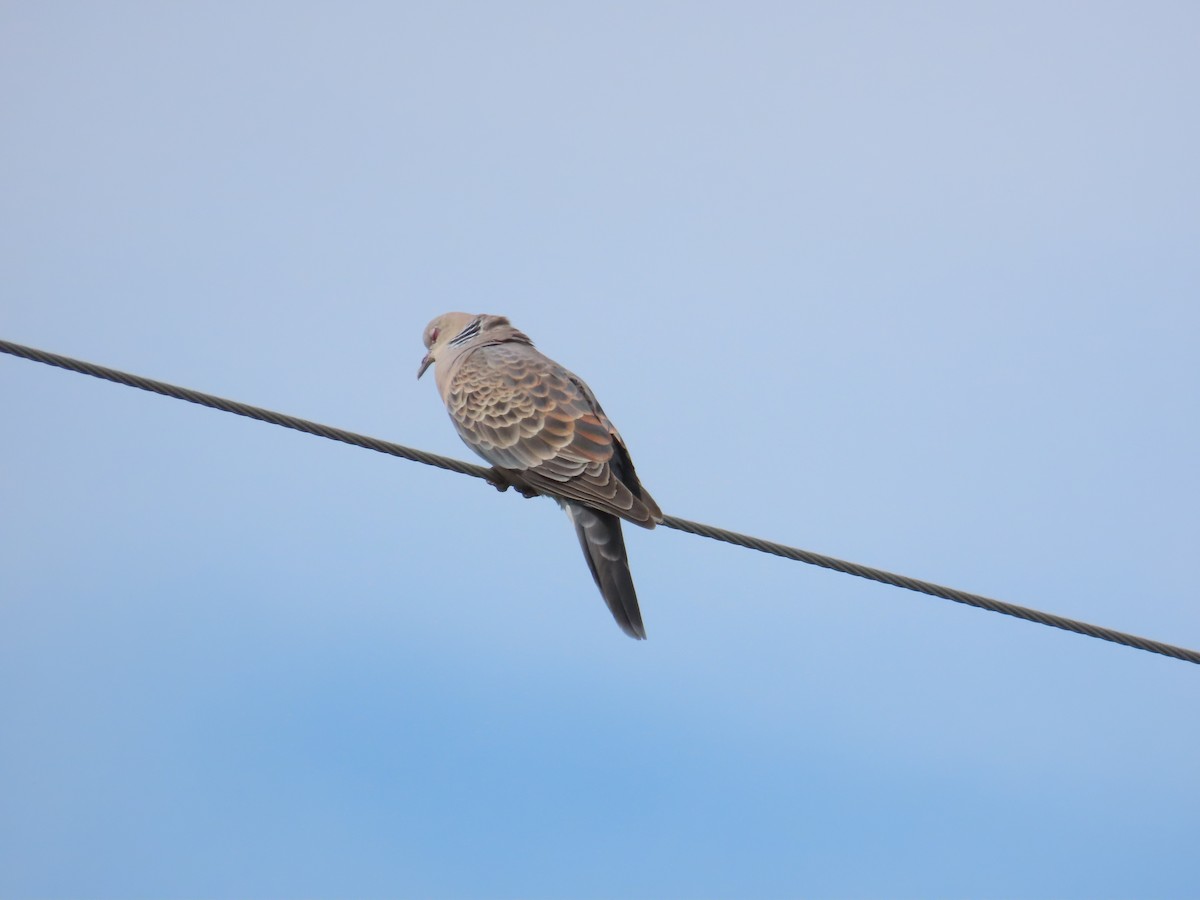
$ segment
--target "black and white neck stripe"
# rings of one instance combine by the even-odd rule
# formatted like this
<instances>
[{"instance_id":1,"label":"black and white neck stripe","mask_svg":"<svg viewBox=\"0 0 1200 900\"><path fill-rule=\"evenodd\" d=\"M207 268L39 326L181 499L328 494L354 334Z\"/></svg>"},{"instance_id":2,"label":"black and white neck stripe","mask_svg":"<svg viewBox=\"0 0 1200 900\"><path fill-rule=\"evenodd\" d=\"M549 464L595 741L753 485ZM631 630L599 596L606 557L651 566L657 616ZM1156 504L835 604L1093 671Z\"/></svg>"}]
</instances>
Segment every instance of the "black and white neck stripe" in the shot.
<instances>
[{"instance_id":1,"label":"black and white neck stripe","mask_svg":"<svg viewBox=\"0 0 1200 900\"><path fill-rule=\"evenodd\" d=\"M482 317L476 317L456 336L447 343L452 346L459 346L469 341L480 333L482 321Z\"/></svg>"}]
</instances>

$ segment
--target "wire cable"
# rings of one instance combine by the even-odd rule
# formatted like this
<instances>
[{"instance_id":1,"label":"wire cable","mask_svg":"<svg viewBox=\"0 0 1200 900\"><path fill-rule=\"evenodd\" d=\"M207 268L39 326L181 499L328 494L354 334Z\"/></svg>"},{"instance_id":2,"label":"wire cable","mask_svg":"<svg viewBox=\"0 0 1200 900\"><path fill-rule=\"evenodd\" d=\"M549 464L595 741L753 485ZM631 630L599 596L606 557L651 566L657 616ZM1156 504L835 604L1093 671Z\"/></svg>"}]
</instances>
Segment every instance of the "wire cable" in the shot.
<instances>
[{"instance_id":1,"label":"wire cable","mask_svg":"<svg viewBox=\"0 0 1200 900\"><path fill-rule=\"evenodd\" d=\"M489 468L434 454L228 399L17 344L0 340L0 351L23 358L219 410L436 467L490 481L494 479Z\"/></svg>"},{"instance_id":2,"label":"wire cable","mask_svg":"<svg viewBox=\"0 0 1200 900\"><path fill-rule=\"evenodd\" d=\"M673 516L664 516L663 525L669 528L971 606L1200 665L1200 652L1192 650L878 569ZM22 345L0 339L0 352L249 418L478 478L504 489L504 483L492 469L239 402Z\"/></svg>"}]
</instances>

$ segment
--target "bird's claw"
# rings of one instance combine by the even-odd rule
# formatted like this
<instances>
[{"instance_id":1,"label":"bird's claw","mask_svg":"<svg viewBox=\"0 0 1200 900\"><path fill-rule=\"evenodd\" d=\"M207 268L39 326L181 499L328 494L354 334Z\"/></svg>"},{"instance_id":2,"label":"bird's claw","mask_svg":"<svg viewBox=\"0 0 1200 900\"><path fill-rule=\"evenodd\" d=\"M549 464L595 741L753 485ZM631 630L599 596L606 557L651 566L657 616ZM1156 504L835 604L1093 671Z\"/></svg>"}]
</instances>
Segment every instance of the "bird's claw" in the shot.
<instances>
[{"instance_id":1,"label":"bird's claw","mask_svg":"<svg viewBox=\"0 0 1200 900\"><path fill-rule=\"evenodd\" d=\"M500 492L506 492L512 483L507 479L504 476L499 470L492 468L486 478L489 483Z\"/></svg>"},{"instance_id":2,"label":"bird's claw","mask_svg":"<svg viewBox=\"0 0 1200 900\"><path fill-rule=\"evenodd\" d=\"M500 492L505 492L511 487L527 499L529 499L539 496L538 492L527 486L518 483L501 470L493 467L487 480Z\"/></svg>"}]
</instances>

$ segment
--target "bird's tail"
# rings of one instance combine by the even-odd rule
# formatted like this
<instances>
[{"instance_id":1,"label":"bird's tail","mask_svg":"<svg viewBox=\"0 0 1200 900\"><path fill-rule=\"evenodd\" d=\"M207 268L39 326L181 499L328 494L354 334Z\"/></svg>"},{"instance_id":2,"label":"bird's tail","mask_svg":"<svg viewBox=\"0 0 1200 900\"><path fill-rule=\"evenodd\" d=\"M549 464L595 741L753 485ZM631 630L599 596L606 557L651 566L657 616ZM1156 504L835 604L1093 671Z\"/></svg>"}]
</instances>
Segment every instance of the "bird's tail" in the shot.
<instances>
[{"instance_id":1,"label":"bird's tail","mask_svg":"<svg viewBox=\"0 0 1200 900\"><path fill-rule=\"evenodd\" d=\"M616 622L626 634L636 639L644 639L646 635L630 570L619 517L571 501L560 500L560 504L572 521L592 575Z\"/></svg>"}]
</instances>

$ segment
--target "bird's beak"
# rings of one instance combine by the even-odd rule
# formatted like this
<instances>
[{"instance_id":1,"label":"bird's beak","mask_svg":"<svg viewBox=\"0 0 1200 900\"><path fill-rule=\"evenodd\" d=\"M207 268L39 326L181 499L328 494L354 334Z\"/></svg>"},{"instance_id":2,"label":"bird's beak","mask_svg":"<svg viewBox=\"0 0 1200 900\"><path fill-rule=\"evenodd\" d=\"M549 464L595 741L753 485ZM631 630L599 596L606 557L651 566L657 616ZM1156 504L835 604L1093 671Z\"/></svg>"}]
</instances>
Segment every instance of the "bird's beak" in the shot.
<instances>
[{"instance_id":1,"label":"bird's beak","mask_svg":"<svg viewBox=\"0 0 1200 900\"><path fill-rule=\"evenodd\" d=\"M422 360L417 375L417 379L419 380L434 361L432 353L425 356Z\"/></svg>"}]
</instances>

